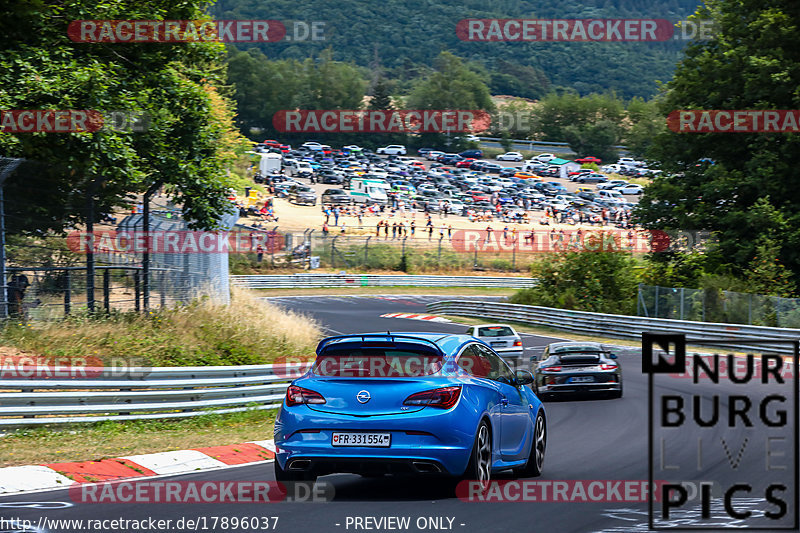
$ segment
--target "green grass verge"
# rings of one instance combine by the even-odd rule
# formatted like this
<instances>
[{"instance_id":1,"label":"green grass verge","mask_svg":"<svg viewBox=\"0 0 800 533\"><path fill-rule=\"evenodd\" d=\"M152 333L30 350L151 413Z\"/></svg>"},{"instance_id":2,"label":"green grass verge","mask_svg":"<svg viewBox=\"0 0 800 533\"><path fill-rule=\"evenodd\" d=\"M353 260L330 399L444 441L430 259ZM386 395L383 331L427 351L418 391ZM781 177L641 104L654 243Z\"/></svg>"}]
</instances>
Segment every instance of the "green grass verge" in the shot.
<instances>
[{"instance_id":1,"label":"green grass verge","mask_svg":"<svg viewBox=\"0 0 800 533\"><path fill-rule=\"evenodd\" d=\"M10 432L0 438L0 467L21 465L94 460L131 455L243 443L249 441L271 439L277 410L251 410L220 415L211 411L205 414L184 419L131 421L115 422L111 421L88 424L22 429Z\"/></svg>"}]
</instances>

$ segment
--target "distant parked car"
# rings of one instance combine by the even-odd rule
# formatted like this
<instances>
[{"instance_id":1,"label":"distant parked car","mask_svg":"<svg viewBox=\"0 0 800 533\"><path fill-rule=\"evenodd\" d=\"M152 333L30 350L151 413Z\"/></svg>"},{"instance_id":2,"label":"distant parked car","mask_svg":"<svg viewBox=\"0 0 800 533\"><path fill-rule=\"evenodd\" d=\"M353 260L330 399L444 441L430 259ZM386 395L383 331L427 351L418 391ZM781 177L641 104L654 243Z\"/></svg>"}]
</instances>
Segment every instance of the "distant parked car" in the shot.
<instances>
[{"instance_id":1,"label":"distant parked car","mask_svg":"<svg viewBox=\"0 0 800 533\"><path fill-rule=\"evenodd\" d=\"M469 149L457 154L463 158L474 158L478 159L483 158L483 151L479 149Z\"/></svg>"},{"instance_id":2,"label":"distant parked car","mask_svg":"<svg viewBox=\"0 0 800 533\"><path fill-rule=\"evenodd\" d=\"M602 161L599 158L591 156L587 156L587 157L580 158L573 160L577 163L583 164L587 164L594 163L599 165Z\"/></svg>"},{"instance_id":3,"label":"distant parked car","mask_svg":"<svg viewBox=\"0 0 800 533\"><path fill-rule=\"evenodd\" d=\"M604 175L591 173L593 174L582 174L578 176L575 180L579 183L600 183L608 181L608 178Z\"/></svg>"},{"instance_id":4,"label":"distant parked car","mask_svg":"<svg viewBox=\"0 0 800 533\"><path fill-rule=\"evenodd\" d=\"M551 153L544 153L533 157L532 160L543 162L547 162L553 159L557 159L555 155Z\"/></svg>"},{"instance_id":5,"label":"distant parked car","mask_svg":"<svg viewBox=\"0 0 800 533\"><path fill-rule=\"evenodd\" d=\"M295 184L290 187L288 191L288 197L289 201L294 203L316 205L317 199L315 191L309 186L301 184Z\"/></svg>"},{"instance_id":6,"label":"distant parked car","mask_svg":"<svg viewBox=\"0 0 800 533\"><path fill-rule=\"evenodd\" d=\"M341 189L328 189L322 193L321 200L322 205L329 204L348 204L351 202L351 198L349 194L345 191Z\"/></svg>"},{"instance_id":7,"label":"distant parked car","mask_svg":"<svg viewBox=\"0 0 800 533\"><path fill-rule=\"evenodd\" d=\"M502 161L522 161L524 158L520 152L508 152L498 155L495 160Z\"/></svg>"},{"instance_id":8,"label":"distant parked car","mask_svg":"<svg viewBox=\"0 0 800 533\"><path fill-rule=\"evenodd\" d=\"M388 155L406 155L407 151L405 146L399 145L387 145L389 146L379 148L375 151L379 154Z\"/></svg>"},{"instance_id":9,"label":"distant parked car","mask_svg":"<svg viewBox=\"0 0 800 533\"><path fill-rule=\"evenodd\" d=\"M629 181L616 179L603 183L597 185L597 190L601 190L610 189L627 185L629 185Z\"/></svg>"},{"instance_id":10,"label":"distant parked car","mask_svg":"<svg viewBox=\"0 0 800 533\"><path fill-rule=\"evenodd\" d=\"M629 184L625 185L613 189L623 194L640 195L643 193L643 186L636 184Z\"/></svg>"},{"instance_id":11,"label":"distant parked car","mask_svg":"<svg viewBox=\"0 0 800 533\"><path fill-rule=\"evenodd\" d=\"M434 149L430 148L418 148L417 152L419 156L424 157L428 155L431 152L435 151Z\"/></svg>"}]
</instances>

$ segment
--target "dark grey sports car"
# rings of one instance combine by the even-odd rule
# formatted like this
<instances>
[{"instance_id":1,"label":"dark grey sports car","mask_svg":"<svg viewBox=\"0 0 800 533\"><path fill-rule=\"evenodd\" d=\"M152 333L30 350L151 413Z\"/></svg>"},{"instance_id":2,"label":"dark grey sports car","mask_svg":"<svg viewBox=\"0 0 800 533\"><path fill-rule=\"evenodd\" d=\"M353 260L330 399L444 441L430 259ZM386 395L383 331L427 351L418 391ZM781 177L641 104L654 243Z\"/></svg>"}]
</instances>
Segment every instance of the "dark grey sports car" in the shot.
<instances>
[{"instance_id":1,"label":"dark grey sports car","mask_svg":"<svg viewBox=\"0 0 800 533\"><path fill-rule=\"evenodd\" d=\"M623 390L621 368L616 354L610 351L609 347L595 342L561 342L548 345L538 363L532 361L532 367L534 378L533 389L541 399L569 393L604 393L614 398L621 398Z\"/></svg>"}]
</instances>

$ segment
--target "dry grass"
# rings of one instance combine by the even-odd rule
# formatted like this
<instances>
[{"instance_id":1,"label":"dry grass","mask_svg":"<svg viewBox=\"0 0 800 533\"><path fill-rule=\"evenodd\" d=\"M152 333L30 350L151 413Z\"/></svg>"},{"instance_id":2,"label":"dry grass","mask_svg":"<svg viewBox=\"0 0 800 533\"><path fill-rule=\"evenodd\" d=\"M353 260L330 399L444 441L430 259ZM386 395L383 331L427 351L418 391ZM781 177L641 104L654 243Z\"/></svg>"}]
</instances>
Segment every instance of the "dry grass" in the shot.
<instances>
[{"instance_id":1,"label":"dry grass","mask_svg":"<svg viewBox=\"0 0 800 533\"><path fill-rule=\"evenodd\" d=\"M223 415L207 414L192 419L168 421L116 422L105 422L93 426L73 427L56 430L49 428L16 431L0 438L0 467L60 462L96 460L131 455L243 443L248 441L272 439L276 410L250 411Z\"/></svg>"},{"instance_id":2,"label":"dry grass","mask_svg":"<svg viewBox=\"0 0 800 533\"><path fill-rule=\"evenodd\" d=\"M98 317L77 314L61 321L27 324L10 323L2 332L2 343L47 358L83 358L98 364L135 358L134 363L157 366L227 365L268 363L278 357L292 357L311 353L322 334L318 325L310 318L283 310L253 297L252 292L242 289L233 289L230 306L204 297L190 304L169 309L158 309L147 314L119 313Z\"/></svg>"}]
</instances>

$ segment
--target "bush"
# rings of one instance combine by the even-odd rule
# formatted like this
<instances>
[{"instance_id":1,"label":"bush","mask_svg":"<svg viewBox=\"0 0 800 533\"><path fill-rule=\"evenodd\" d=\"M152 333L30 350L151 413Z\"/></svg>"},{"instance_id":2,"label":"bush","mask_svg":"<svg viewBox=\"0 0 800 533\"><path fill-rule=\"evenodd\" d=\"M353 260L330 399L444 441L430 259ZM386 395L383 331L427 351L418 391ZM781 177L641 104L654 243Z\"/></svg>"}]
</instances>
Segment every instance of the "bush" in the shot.
<instances>
[{"instance_id":1,"label":"bush","mask_svg":"<svg viewBox=\"0 0 800 533\"><path fill-rule=\"evenodd\" d=\"M624 252L564 252L551 255L531 265L531 274L539 280L536 287L520 290L509 299L512 303L607 313L612 314L635 314L637 277L633 269L635 262L631 256Z\"/></svg>"}]
</instances>

